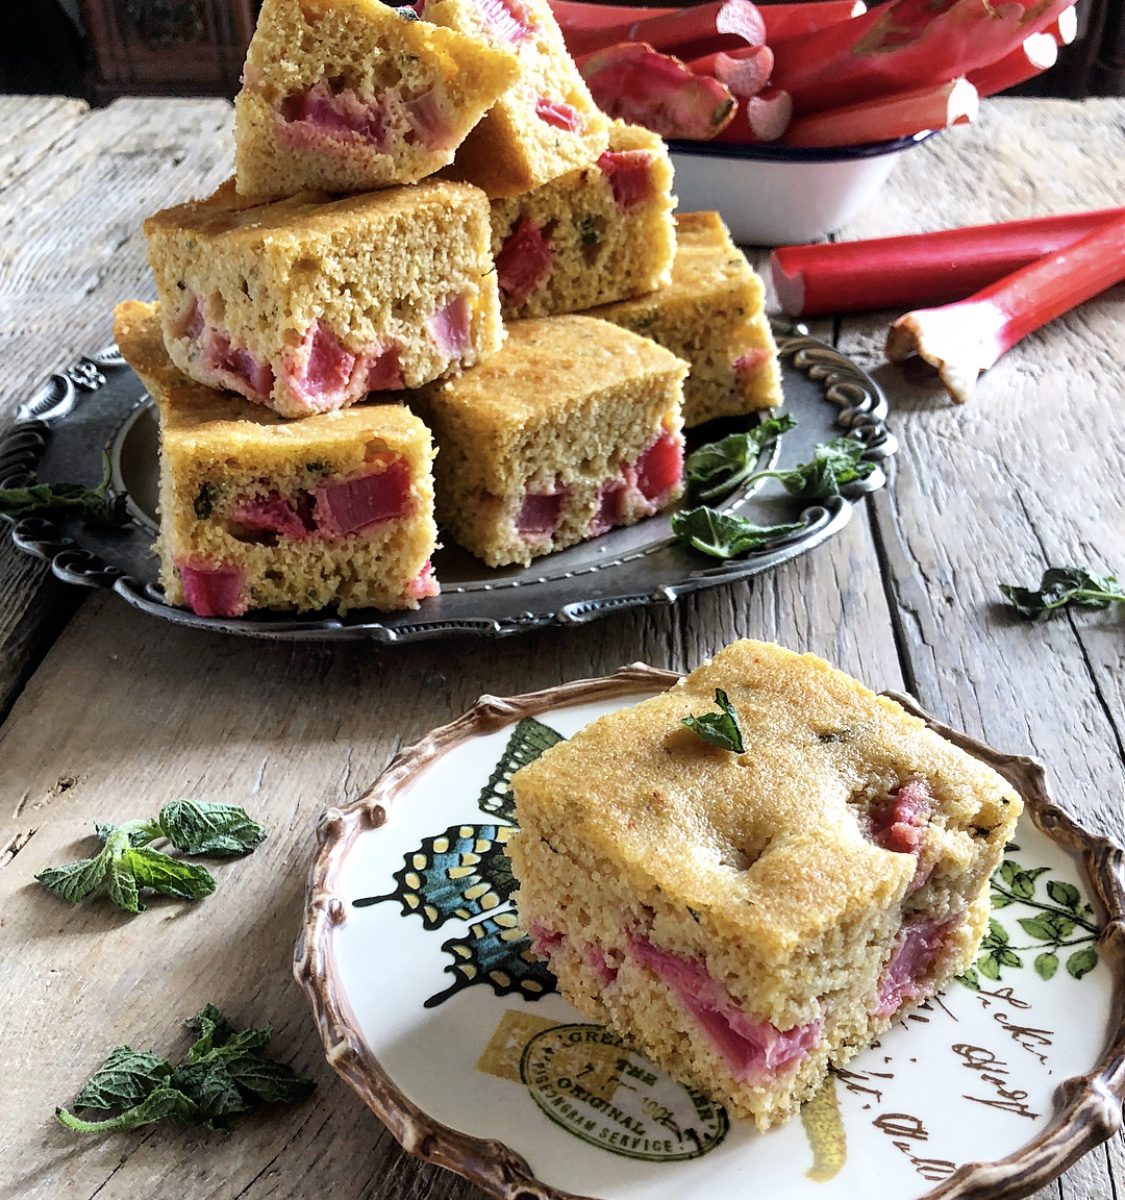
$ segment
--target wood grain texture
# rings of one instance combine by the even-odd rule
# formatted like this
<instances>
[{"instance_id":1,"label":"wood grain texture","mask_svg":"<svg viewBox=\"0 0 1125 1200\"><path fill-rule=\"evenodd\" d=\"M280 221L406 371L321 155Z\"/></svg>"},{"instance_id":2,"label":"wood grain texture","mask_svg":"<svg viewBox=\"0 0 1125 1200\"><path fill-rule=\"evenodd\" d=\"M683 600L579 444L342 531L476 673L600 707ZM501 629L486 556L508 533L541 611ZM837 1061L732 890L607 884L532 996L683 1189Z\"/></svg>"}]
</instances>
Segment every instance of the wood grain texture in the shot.
<instances>
[{"instance_id":1,"label":"wood grain texture","mask_svg":"<svg viewBox=\"0 0 1125 1200\"><path fill-rule=\"evenodd\" d=\"M895 487L829 544L761 579L698 595L672 608L614 615L583 629L541 631L503 644L463 641L392 648L257 643L193 633L138 614L104 593L85 602L25 686L0 731L0 916L5 971L0 1056L15 1064L0 1124L0 1197L215 1200L468 1200L481 1194L452 1176L408 1159L321 1060L319 1042L289 971L317 815L357 796L400 747L465 709L484 691L504 695L607 672L630 660L687 668L735 636L752 635L819 652L877 687L915 687L927 707L1006 749L1040 751L1072 808L1111 831L1120 805L1121 624L1100 614L1034 628L1014 624L993 609L995 577L1032 578L1048 556L1079 553L1125 570L1122 523L1093 442L1105 457L1113 380L1121 360L1083 336L1113 320L1103 301L1013 353L982 386L972 407L954 411L931 390L884 370L904 451ZM146 212L211 187L227 170L229 108L218 102L129 101L84 117L38 164L0 184L0 338L10 362L5 403L48 371L105 341L113 301L148 292L137 225ZM1101 202L1125 104L1011 102L988 106L983 125L908 154L871 217L848 233L921 228ZM177 1024L209 1000L242 1021L273 1021L276 1051L321 1084L307 1104L246 1121L231 1138L179 1129L76 1141L51 1116L117 1042L176 1051L187 1043ZM195 908L159 903L134 920L97 907L73 911L31 882L36 870L83 852L91 822L154 813L165 800L184 795L242 803L270 826L271 838L248 860L215 866L219 892ZM1110 1200L1125 1154L1120 1142L1086 1160L1036 1200ZM53 636L57 625L29 613L34 586L0 578L0 624ZM840 347L876 365L886 319L842 323ZM1062 166L1043 166L1045 140ZM1058 413L1085 415L1064 429Z\"/></svg>"},{"instance_id":2,"label":"wood grain texture","mask_svg":"<svg viewBox=\"0 0 1125 1200\"><path fill-rule=\"evenodd\" d=\"M122 299L153 294L146 275L142 219L157 209L211 189L230 172L231 150L227 133L232 109L226 101L127 100L93 112L80 102L51 98L0 97L0 129L6 134L0 152L0 352L5 368L0 383L0 427L7 426L17 405L42 378L110 342L112 305ZM5 536L0 551L0 715L72 613L81 595L66 595L42 564L16 553Z\"/></svg>"}]
</instances>

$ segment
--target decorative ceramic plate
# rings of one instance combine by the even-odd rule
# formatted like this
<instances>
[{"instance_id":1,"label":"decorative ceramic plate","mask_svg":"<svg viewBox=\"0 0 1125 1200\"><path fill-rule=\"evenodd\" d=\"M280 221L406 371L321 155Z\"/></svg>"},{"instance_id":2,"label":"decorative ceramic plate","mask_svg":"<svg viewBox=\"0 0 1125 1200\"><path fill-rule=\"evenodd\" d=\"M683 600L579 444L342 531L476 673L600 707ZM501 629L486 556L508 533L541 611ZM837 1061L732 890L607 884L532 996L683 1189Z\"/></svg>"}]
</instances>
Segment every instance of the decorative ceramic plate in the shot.
<instances>
[{"instance_id":1,"label":"decorative ceramic plate","mask_svg":"<svg viewBox=\"0 0 1125 1200\"><path fill-rule=\"evenodd\" d=\"M154 412L139 382L114 349L81 361L65 373L52 376L19 411L17 424L0 441L0 486L18 486L32 481L97 483L104 449L110 457L113 491L127 493L132 522L121 530L101 528L73 519L26 518L14 524L12 538L20 549L50 561L55 574L66 582L111 589L135 607L180 624L258 637L309 639L369 638L388 643L462 634L501 636L551 624L581 624L614 610L674 601L684 594L759 573L816 547L848 524L855 503L886 481L881 467L843 490L845 494L800 510L778 487L757 496L758 487L734 492L722 509L749 516L762 525L801 521L803 529L739 560L724 563L698 554L674 542L667 513L541 559L528 568L490 569L454 546L434 556L442 593L416 610L388 615L360 609L340 618L334 611L301 615L257 613L234 619L201 617L166 604L157 582L157 560L151 549L156 533L158 431ZM762 458L761 467L789 467L808 459L815 444L846 433L864 443L866 460L881 464L897 447L885 424L887 405L877 385L851 361L824 344L799 333L779 337L787 412L799 422ZM733 431L738 422L694 432L696 444Z\"/></svg>"},{"instance_id":2,"label":"decorative ceramic plate","mask_svg":"<svg viewBox=\"0 0 1125 1200\"><path fill-rule=\"evenodd\" d=\"M1003 755L928 718L931 727L996 768L1023 796L1028 807L992 885L993 920L976 965L965 977L897 1023L881 1041L838 1072L790 1124L764 1135L660 1071L602 1027L588 1023L562 999L546 966L534 958L509 901L514 884L503 847L512 826L511 772L597 716L664 689L678 676L638 665L613 675L507 700L485 697L467 714L400 754L364 798L323 816L294 972L309 996L329 1060L411 1153L465 1175L491 1195L512 1200L686 1200L750 1194L799 1200L899 1200L1026 1196L1120 1128L1125 1069L1122 963L1125 899L1124 852L1084 831L1047 799L1042 768L1031 759Z\"/></svg>"}]
</instances>

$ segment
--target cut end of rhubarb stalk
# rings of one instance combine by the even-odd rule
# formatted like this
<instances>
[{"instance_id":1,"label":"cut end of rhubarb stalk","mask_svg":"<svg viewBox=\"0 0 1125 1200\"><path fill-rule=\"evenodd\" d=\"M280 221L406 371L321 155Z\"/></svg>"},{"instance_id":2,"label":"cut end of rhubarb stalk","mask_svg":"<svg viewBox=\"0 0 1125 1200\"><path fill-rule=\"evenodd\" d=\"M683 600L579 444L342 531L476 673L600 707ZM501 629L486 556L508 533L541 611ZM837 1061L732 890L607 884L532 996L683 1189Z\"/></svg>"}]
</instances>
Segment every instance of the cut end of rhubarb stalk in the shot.
<instances>
[{"instance_id":1,"label":"cut end of rhubarb stalk","mask_svg":"<svg viewBox=\"0 0 1125 1200\"><path fill-rule=\"evenodd\" d=\"M773 288L782 311L788 315L796 317L802 315L805 302L805 282L803 273L799 268L791 273L786 271L780 251L774 251L770 257L770 269Z\"/></svg>"},{"instance_id":2,"label":"cut end of rhubarb stalk","mask_svg":"<svg viewBox=\"0 0 1125 1200\"><path fill-rule=\"evenodd\" d=\"M774 64L774 55L768 46L751 47L744 53L730 53L720 52L712 56L711 70L716 77L729 88L735 96L746 99L757 95L768 83ZM697 69L694 62L691 69Z\"/></svg>"},{"instance_id":3,"label":"cut end of rhubarb stalk","mask_svg":"<svg viewBox=\"0 0 1125 1200\"><path fill-rule=\"evenodd\" d=\"M945 309L920 310L900 317L891 325L886 344L887 357L894 362L901 362L916 354L937 370L952 399L958 403L964 403L972 397L979 375L993 365L999 355L987 353L986 339L974 325L982 316L976 309L956 304Z\"/></svg>"},{"instance_id":4,"label":"cut end of rhubarb stalk","mask_svg":"<svg viewBox=\"0 0 1125 1200\"><path fill-rule=\"evenodd\" d=\"M579 68L598 106L610 116L643 126L665 137L707 140L719 133L733 118L737 104L729 89L716 79L695 74L678 59L658 52L649 44L633 42L606 47L578 60Z\"/></svg>"}]
</instances>

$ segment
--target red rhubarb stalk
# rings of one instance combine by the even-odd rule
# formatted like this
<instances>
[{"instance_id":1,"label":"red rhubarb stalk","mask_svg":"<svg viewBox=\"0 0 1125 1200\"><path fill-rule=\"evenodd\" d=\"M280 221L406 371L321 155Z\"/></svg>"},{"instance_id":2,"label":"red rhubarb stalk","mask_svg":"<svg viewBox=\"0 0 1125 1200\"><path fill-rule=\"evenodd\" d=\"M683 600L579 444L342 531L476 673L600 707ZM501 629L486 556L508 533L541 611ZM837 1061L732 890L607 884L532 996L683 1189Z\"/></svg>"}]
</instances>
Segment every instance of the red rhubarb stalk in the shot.
<instances>
[{"instance_id":1,"label":"red rhubarb stalk","mask_svg":"<svg viewBox=\"0 0 1125 1200\"><path fill-rule=\"evenodd\" d=\"M822 243L785 247L773 251L770 263L774 289L783 311L793 317L939 304L962 299L1046 255L1059 252L1080 239L1125 217L1124 207L852 242Z\"/></svg>"},{"instance_id":2,"label":"red rhubarb stalk","mask_svg":"<svg viewBox=\"0 0 1125 1200\"><path fill-rule=\"evenodd\" d=\"M801 34L809 33L864 14L867 10L866 0L813 0L807 3L788 3L763 5L760 11L766 27L766 40L768 44Z\"/></svg>"},{"instance_id":3,"label":"red rhubarb stalk","mask_svg":"<svg viewBox=\"0 0 1125 1200\"><path fill-rule=\"evenodd\" d=\"M734 118L714 140L725 143L744 144L776 141L784 134L792 118L793 102L789 93L769 86L757 95L742 102Z\"/></svg>"},{"instance_id":4,"label":"red rhubarb stalk","mask_svg":"<svg viewBox=\"0 0 1125 1200\"><path fill-rule=\"evenodd\" d=\"M665 137L710 140L732 120L737 104L729 89L716 79L695 74L676 58L659 53L645 43L625 43L608 47L575 60L596 102L608 115L641 125Z\"/></svg>"},{"instance_id":5,"label":"red rhubarb stalk","mask_svg":"<svg viewBox=\"0 0 1125 1200\"><path fill-rule=\"evenodd\" d=\"M691 60L687 65L695 74L712 76L726 85L735 96L745 99L757 95L768 83L773 66L774 55L768 46L755 46L729 52L722 51Z\"/></svg>"},{"instance_id":6,"label":"red rhubarb stalk","mask_svg":"<svg viewBox=\"0 0 1125 1200\"><path fill-rule=\"evenodd\" d=\"M954 402L964 402L972 397L979 375L1028 334L1125 278L1125 218L1120 218L1067 247L1044 256L964 300L940 307L912 311L894 321L889 332L886 348L887 357L897 362L917 354L936 369Z\"/></svg>"},{"instance_id":7,"label":"red rhubarb stalk","mask_svg":"<svg viewBox=\"0 0 1125 1200\"><path fill-rule=\"evenodd\" d=\"M924 130L937 129L974 120L978 112L979 100L976 88L964 79L949 82L861 104L814 114L793 120L786 131L784 139L787 144L806 147L828 147L849 146L909 136Z\"/></svg>"},{"instance_id":8,"label":"red rhubarb stalk","mask_svg":"<svg viewBox=\"0 0 1125 1200\"><path fill-rule=\"evenodd\" d=\"M761 6L758 11L765 25L765 39L767 43L816 30L861 15L867 11L866 0L809 0L803 3L770 4ZM667 7L637 6L618 4L591 3L586 0L550 0L552 10L566 38L573 33L602 30L657 16L667 16L670 11Z\"/></svg>"},{"instance_id":9,"label":"red rhubarb stalk","mask_svg":"<svg viewBox=\"0 0 1125 1200\"><path fill-rule=\"evenodd\" d=\"M865 14L844 23L771 44L776 56L773 84L792 93L799 113L815 112L865 101L955 79L1005 57L1032 34L1046 29L1074 0L929 0L893 0Z\"/></svg>"},{"instance_id":10,"label":"red rhubarb stalk","mask_svg":"<svg viewBox=\"0 0 1125 1200\"><path fill-rule=\"evenodd\" d=\"M592 52L617 43L644 42L658 50L674 51L725 35L725 44L711 47L715 49L733 48L742 45L762 45L765 40L765 25L758 8L749 0L711 0L711 2L679 9L666 9L641 19L632 14L626 21L607 26L570 27L565 36L569 50L576 56Z\"/></svg>"},{"instance_id":11,"label":"red rhubarb stalk","mask_svg":"<svg viewBox=\"0 0 1125 1200\"><path fill-rule=\"evenodd\" d=\"M1050 33L1045 32L1031 35L1015 50L994 63L971 73L968 78L982 97L990 96L1016 86L1053 66L1058 59L1059 45Z\"/></svg>"}]
</instances>

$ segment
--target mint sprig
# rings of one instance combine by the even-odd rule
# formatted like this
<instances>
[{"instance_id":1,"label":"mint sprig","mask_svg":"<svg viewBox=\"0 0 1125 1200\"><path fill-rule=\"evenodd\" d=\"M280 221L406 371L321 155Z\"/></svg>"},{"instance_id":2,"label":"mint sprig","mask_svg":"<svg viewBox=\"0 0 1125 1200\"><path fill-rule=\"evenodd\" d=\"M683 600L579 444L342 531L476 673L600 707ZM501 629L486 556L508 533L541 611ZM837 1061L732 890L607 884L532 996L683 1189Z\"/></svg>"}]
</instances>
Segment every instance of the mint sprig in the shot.
<instances>
[{"instance_id":1,"label":"mint sprig","mask_svg":"<svg viewBox=\"0 0 1125 1200\"><path fill-rule=\"evenodd\" d=\"M726 692L721 689L715 689L715 702L720 709L720 713L709 713L683 718L681 722L703 740L719 748L739 754L744 753L744 739L738 720L737 713L732 705Z\"/></svg>"},{"instance_id":2,"label":"mint sprig","mask_svg":"<svg viewBox=\"0 0 1125 1200\"><path fill-rule=\"evenodd\" d=\"M56 1109L56 1118L70 1131L90 1133L118 1132L168 1120L186 1121L212 1128L228 1128L234 1117L251 1110L261 1103L295 1103L309 1094L315 1084L299 1077L289 1066L266 1057L263 1051L273 1036L271 1026L236 1031L217 1007L209 1005L184 1024L197 1038L178 1067L160 1056L119 1045L87 1082L74 1100L73 1108L115 1113L99 1120L85 1119L62 1107Z\"/></svg>"},{"instance_id":3,"label":"mint sprig","mask_svg":"<svg viewBox=\"0 0 1125 1200\"><path fill-rule=\"evenodd\" d=\"M688 545L702 553L724 560L734 558L758 549L773 540L804 530L802 522L762 527L744 517L723 513L705 505L691 510L674 513L671 520L671 528L674 535Z\"/></svg>"},{"instance_id":4,"label":"mint sprig","mask_svg":"<svg viewBox=\"0 0 1125 1200\"><path fill-rule=\"evenodd\" d=\"M730 435L716 442L704 445L689 455L685 461L685 475L690 490L702 500L707 501L727 494L752 477L754 468L762 451L798 424L795 419L787 414L780 417L767 418L751 429Z\"/></svg>"},{"instance_id":5,"label":"mint sprig","mask_svg":"<svg viewBox=\"0 0 1125 1200\"><path fill-rule=\"evenodd\" d=\"M47 869L35 878L61 899L78 905L103 892L117 907L134 914L144 911L142 892L149 891L192 902L213 893L217 882L205 867L180 860L148 845L163 838L182 854L227 857L251 852L266 836L266 830L236 805L175 800L164 806L154 821L131 821L120 826L97 824L94 831L104 844L96 856Z\"/></svg>"},{"instance_id":6,"label":"mint sprig","mask_svg":"<svg viewBox=\"0 0 1125 1200\"><path fill-rule=\"evenodd\" d=\"M1028 620L1040 622L1059 610L1070 605L1106 610L1112 603L1125 603L1125 592L1113 575L1102 576L1094 575L1083 567L1053 567L1045 571L1037 589L1008 584L999 584L1000 591L1019 615Z\"/></svg>"},{"instance_id":7,"label":"mint sprig","mask_svg":"<svg viewBox=\"0 0 1125 1200\"><path fill-rule=\"evenodd\" d=\"M109 494L112 471L108 455L103 454L103 474L99 485L93 489L74 483L37 484L20 487L0 488L0 514L18 519L34 515L52 515L69 511L101 524L120 526L128 523L127 498L124 494L113 496Z\"/></svg>"}]
</instances>

